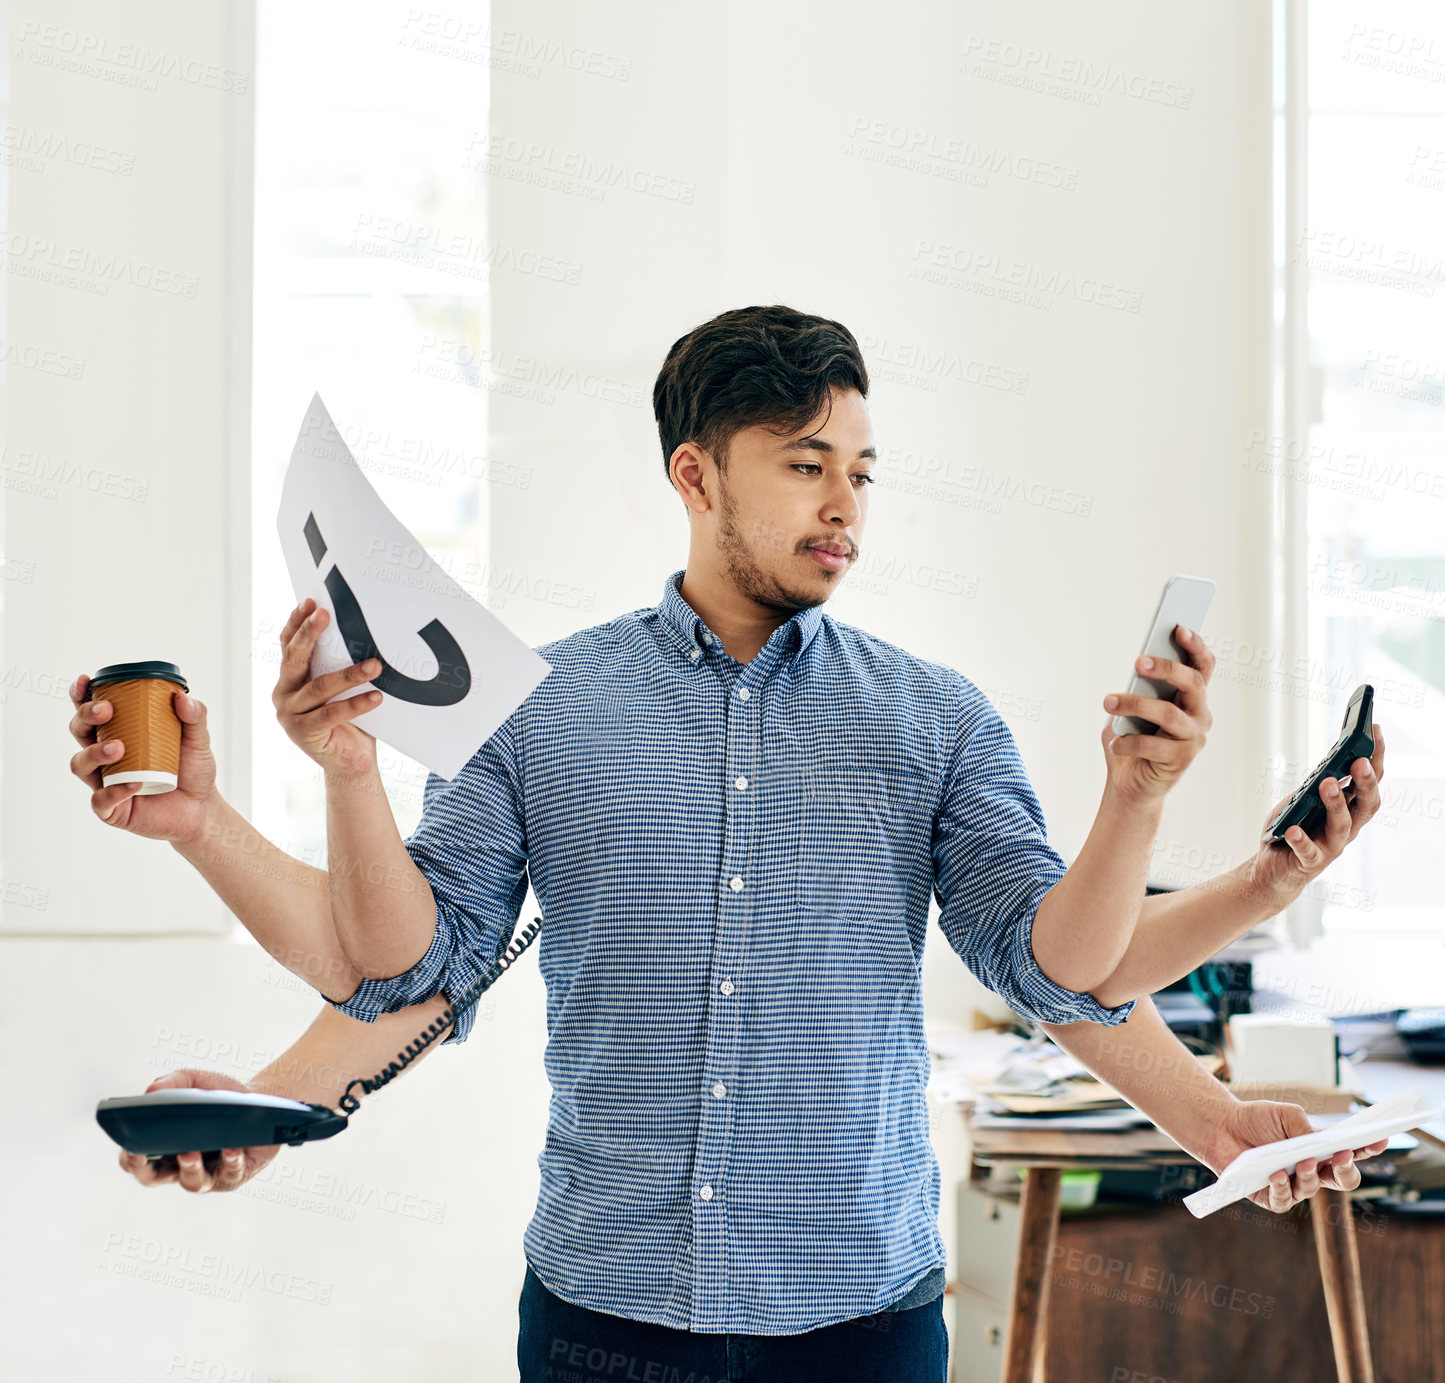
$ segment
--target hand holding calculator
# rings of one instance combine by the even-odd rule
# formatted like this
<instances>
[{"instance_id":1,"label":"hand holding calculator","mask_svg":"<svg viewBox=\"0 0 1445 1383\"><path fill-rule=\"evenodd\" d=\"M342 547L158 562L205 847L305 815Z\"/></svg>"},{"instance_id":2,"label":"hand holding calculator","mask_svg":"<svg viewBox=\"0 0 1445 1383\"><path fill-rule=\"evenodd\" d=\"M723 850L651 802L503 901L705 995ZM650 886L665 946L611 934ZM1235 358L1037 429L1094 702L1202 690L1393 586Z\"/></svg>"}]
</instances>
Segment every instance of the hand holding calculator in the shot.
<instances>
[{"instance_id":1,"label":"hand holding calculator","mask_svg":"<svg viewBox=\"0 0 1445 1383\"><path fill-rule=\"evenodd\" d=\"M1266 826L1261 839L1262 844L1284 839L1286 831L1293 826L1298 826L1312 838L1323 824L1327 810L1320 796L1320 786L1327 777L1338 778L1342 791L1351 781L1350 768L1356 759L1373 757L1375 746L1372 721L1373 687L1363 683L1353 692L1347 707L1340 735L1333 747L1312 769L1301 786L1282 806Z\"/></svg>"}]
</instances>

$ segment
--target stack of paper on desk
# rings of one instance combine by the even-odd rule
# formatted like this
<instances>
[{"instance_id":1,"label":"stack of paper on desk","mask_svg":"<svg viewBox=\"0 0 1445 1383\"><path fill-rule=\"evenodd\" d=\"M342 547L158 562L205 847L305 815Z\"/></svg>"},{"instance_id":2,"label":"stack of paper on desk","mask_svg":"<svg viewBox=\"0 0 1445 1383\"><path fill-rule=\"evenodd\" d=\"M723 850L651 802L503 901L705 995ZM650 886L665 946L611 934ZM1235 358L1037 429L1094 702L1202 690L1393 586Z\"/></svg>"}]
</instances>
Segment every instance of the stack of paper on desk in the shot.
<instances>
[{"instance_id":1,"label":"stack of paper on desk","mask_svg":"<svg viewBox=\"0 0 1445 1383\"><path fill-rule=\"evenodd\" d=\"M1150 1126L1152 1121L1128 1104L1114 1088L1096 1078L1073 1056L1050 1041L990 1031L963 1033L932 1031L929 1038L933 1061L929 1087L934 1097L974 1105L971 1123L978 1128L1028 1128L1061 1132L1103 1132ZM1200 1057L1207 1070L1218 1071L1223 1061L1215 1054Z\"/></svg>"},{"instance_id":2,"label":"stack of paper on desk","mask_svg":"<svg viewBox=\"0 0 1445 1383\"><path fill-rule=\"evenodd\" d=\"M1055 1114L1017 1114L998 1112L1001 1107L979 1104L968 1118L973 1129L1002 1129L1006 1128L1065 1133L1080 1132L1109 1132L1152 1126L1152 1120L1129 1105L1086 1112L1071 1112Z\"/></svg>"},{"instance_id":3,"label":"stack of paper on desk","mask_svg":"<svg viewBox=\"0 0 1445 1383\"><path fill-rule=\"evenodd\" d=\"M1183 1203L1198 1218L1248 1196L1268 1185L1271 1175L1280 1169L1292 1173L1299 1161L1313 1158L1322 1160L1341 1150L1364 1146L1441 1117L1441 1108L1416 1092L1403 1092L1313 1132L1253 1147L1241 1153L1225 1168L1215 1183L1183 1198Z\"/></svg>"}]
</instances>

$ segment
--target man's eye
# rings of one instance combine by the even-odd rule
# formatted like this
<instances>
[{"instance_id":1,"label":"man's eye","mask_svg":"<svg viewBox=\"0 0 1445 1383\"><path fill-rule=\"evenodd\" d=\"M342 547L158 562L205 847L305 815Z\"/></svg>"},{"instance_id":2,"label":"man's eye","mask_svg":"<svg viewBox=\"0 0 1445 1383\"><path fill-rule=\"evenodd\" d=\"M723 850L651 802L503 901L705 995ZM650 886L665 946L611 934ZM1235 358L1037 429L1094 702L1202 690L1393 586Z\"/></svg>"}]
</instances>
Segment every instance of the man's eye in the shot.
<instances>
[{"instance_id":1,"label":"man's eye","mask_svg":"<svg viewBox=\"0 0 1445 1383\"><path fill-rule=\"evenodd\" d=\"M821 467L816 463L796 463L790 468L797 469L814 469L821 470ZM864 473L857 473L854 478L862 480L871 485L876 483L875 478L871 475Z\"/></svg>"}]
</instances>

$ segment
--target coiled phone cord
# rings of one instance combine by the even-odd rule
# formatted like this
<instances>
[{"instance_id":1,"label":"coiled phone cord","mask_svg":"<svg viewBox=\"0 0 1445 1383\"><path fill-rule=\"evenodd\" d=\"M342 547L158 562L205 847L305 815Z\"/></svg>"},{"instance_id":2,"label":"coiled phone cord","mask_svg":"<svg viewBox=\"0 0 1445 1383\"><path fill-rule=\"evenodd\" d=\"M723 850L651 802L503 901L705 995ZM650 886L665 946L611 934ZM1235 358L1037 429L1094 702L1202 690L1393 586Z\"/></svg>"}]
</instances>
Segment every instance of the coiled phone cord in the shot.
<instances>
[{"instance_id":1,"label":"coiled phone cord","mask_svg":"<svg viewBox=\"0 0 1445 1383\"><path fill-rule=\"evenodd\" d=\"M383 1086L400 1073L455 1022L458 1017L475 1004L482 994L501 976L532 942L540 931L543 919L537 916L511 942L501 956L487 967L473 984L435 1020L383 1071L371 1077L351 1080L339 1101L340 1108L349 1116L360 1108L360 1099L350 1092L358 1085L364 1094L369 1094Z\"/></svg>"}]
</instances>

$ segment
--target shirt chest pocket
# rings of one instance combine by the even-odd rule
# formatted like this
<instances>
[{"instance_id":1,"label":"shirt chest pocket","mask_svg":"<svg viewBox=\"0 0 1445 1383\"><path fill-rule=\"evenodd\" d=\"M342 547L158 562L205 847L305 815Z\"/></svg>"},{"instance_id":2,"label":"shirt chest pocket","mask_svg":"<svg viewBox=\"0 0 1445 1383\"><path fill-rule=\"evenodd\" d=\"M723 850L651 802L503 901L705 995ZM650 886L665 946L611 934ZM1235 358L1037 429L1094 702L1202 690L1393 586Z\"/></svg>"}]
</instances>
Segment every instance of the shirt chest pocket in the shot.
<instances>
[{"instance_id":1,"label":"shirt chest pocket","mask_svg":"<svg viewBox=\"0 0 1445 1383\"><path fill-rule=\"evenodd\" d=\"M827 916L850 917L886 922L904 919L910 881L928 855L932 820L928 783L917 771L895 764L886 768L875 760L834 754L813 756L798 777L794 816L793 902L800 911Z\"/></svg>"}]
</instances>

